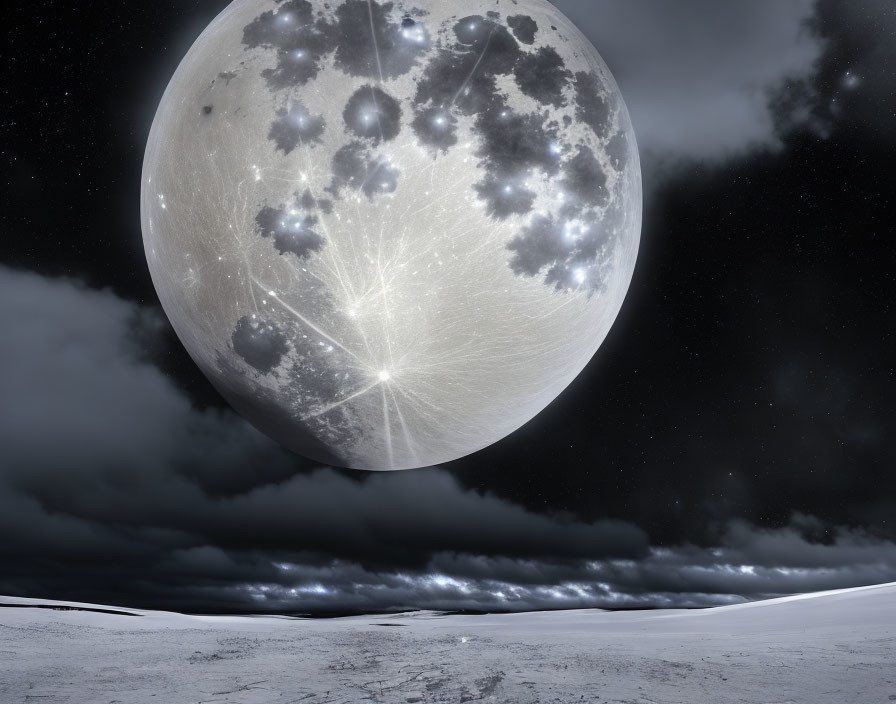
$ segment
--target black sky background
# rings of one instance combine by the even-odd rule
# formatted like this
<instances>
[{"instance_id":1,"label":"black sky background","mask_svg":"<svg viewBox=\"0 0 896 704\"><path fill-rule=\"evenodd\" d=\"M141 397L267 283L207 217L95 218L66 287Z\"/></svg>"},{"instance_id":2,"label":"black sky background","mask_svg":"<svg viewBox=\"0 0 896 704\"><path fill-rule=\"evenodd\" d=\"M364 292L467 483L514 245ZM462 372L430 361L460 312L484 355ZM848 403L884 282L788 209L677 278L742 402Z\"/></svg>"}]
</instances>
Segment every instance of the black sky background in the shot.
<instances>
[{"instance_id":1,"label":"black sky background","mask_svg":"<svg viewBox=\"0 0 896 704\"><path fill-rule=\"evenodd\" d=\"M558 400L521 430L489 449L442 467L379 476L321 467L278 449L231 413L184 352L160 311L143 255L138 205L143 149L157 102L184 52L226 2L171 0L152 4L25 3L6 11L2 119L3 208L0 255L0 593L195 610L343 611L411 607L489 609L708 604L804 590L896 581L896 473L894 469L894 191L890 174L896 155L896 8L886 0L751 3L557 2L596 44L618 79L638 130L645 177L645 222L638 268L622 313L590 366Z\"/></svg>"}]
</instances>

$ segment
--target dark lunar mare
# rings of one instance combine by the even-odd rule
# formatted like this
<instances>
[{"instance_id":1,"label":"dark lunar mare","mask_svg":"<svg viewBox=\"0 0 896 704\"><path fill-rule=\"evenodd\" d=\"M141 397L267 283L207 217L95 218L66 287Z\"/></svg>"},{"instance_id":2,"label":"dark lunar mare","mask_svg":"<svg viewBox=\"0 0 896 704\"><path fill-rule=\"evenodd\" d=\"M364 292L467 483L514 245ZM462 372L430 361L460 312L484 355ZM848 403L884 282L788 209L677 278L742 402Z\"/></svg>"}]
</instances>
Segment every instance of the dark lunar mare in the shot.
<instances>
[{"instance_id":1,"label":"dark lunar mare","mask_svg":"<svg viewBox=\"0 0 896 704\"><path fill-rule=\"evenodd\" d=\"M244 28L243 41L248 48L266 48L276 52L277 66L262 72L271 90L303 85L317 76L323 57L332 53L337 68L350 75L373 79L399 77L422 64L411 106L410 125L419 143L437 156L457 145L458 116L472 117L482 178L472 185L474 194L485 203L486 215L497 220L521 219L520 233L508 243L511 270L522 276L542 276L547 284L561 291L581 284L594 292L602 287L600 264L608 248L609 228L599 226L601 211L610 201L607 176L589 144L568 141L563 133L573 124L569 115L550 119L550 110L568 109L605 144L613 168L623 170L631 152L625 134L619 131L608 140L616 112L596 72L571 72L555 47L523 48L534 44L539 27L535 20L525 15L510 15L504 23L496 10L455 20L431 31L440 38L434 46L422 11L413 9L401 15L393 2L346 0L316 14L309 0L283 0L275 10L264 12ZM373 82L355 91L343 110L344 125L355 138L338 149L332 159L332 179L327 191L335 198L342 198L346 189L362 192L369 199L397 190L399 172L372 149L400 135L403 117L401 103ZM313 229L316 216L302 215L299 222L276 219L283 211L262 211L257 220L263 236L273 236L279 251L305 257L323 246ZM319 139L325 127L296 102L278 112L269 136L284 154ZM497 86L499 77L511 76L521 92L545 109L522 114L510 109ZM526 182L542 178L563 197L560 206L549 216L532 214L536 195ZM582 230L583 221L593 225Z\"/></svg>"},{"instance_id":2,"label":"dark lunar mare","mask_svg":"<svg viewBox=\"0 0 896 704\"><path fill-rule=\"evenodd\" d=\"M311 228L320 221L316 215L302 212L293 207L274 208L264 205L256 216L255 221L257 230L264 238L273 237L275 247L281 255L291 253L301 259L307 259L311 254L321 250L325 242L324 238Z\"/></svg>"},{"instance_id":3,"label":"dark lunar mare","mask_svg":"<svg viewBox=\"0 0 896 704\"><path fill-rule=\"evenodd\" d=\"M375 145L393 139L400 133L401 127L402 110L399 102L380 88L372 85L361 87L350 97L343 112L343 118L348 129L359 137L370 139Z\"/></svg>"},{"instance_id":4,"label":"dark lunar mare","mask_svg":"<svg viewBox=\"0 0 896 704\"><path fill-rule=\"evenodd\" d=\"M617 171L621 171L624 167L630 155L630 150L628 140L623 131L617 131L609 141L606 150L613 166Z\"/></svg>"},{"instance_id":5,"label":"dark lunar mare","mask_svg":"<svg viewBox=\"0 0 896 704\"><path fill-rule=\"evenodd\" d=\"M285 0L274 10L266 11L243 29L243 44L249 48L263 48L276 50L277 67L263 70L262 74L271 89L277 90L304 85L319 74L321 58L333 50L326 25L315 20L313 7L308 0Z\"/></svg>"},{"instance_id":6,"label":"dark lunar mare","mask_svg":"<svg viewBox=\"0 0 896 704\"><path fill-rule=\"evenodd\" d=\"M276 324L267 322L254 315L247 315L239 319L232 335L232 342L234 350L245 362L263 374L271 373L280 363L289 350L285 334Z\"/></svg>"},{"instance_id":7,"label":"dark lunar mare","mask_svg":"<svg viewBox=\"0 0 896 704\"><path fill-rule=\"evenodd\" d=\"M272 124L268 136L276 145L276 149L288 154L301 144L318 143L325 129L325 123L322 116L312 116L300 101L291 101L288 107L281 108L276 112L277 118Z\"/></svg>"},{"instance_id":8,"label":"dark lunar mare","mask_svg":"<svg viewBox=\"0 0 896 704\"><path fill-rule=\"evenodd\" d=\"M590 148L581 144L576 154L565 166L561 185L572 198L571 202L587 206L604 206L608 203L609 195L606 187L607 177Z\"/></svg>"},{"instance_id":9,"label":"dark lunar mare","mask_svg":"<svg viewBox=\"0 0 896 704\"><path fill-rule=\"evenodd\" d=\"M301 455L315 458L320 462L334 466L345 466L348 462L348 457L338 452L339 445L328 445L315 435L316 430L309 424L298 421L296 416L284 407L276 394L265 391L260 394L257 385L246 382L247 372L228 355L219 353L216 358L217 370L203 370L215 388L242 417L250 420L253 426L285 447Z\"/></svg>"},{"instance_id":10,"label":"dark lunar mare","mask_svg":"<svg viewBox=\"0 0 896 704\"><path fill-rule=\"evenodd\" d=\"M565 63L555 49L551 47L541 47L534 53L524 53L518 62L514 70L516 82L522 92L542 104L559 108L567 104L562 92L572 77L572 73L565 68Z\"/></svg>"},{"instance_id":11,"label":"dark lunar mare","mask_svg":"<svg viewBox=\"0 0 896 704\"><path fill-rule=\"evenodd\" d=\"M575 76L576 117L590 127L598 137L605 137L612 122L612 111L609 102L602 94L602 85L597 75L592 72L577 72Z\"/></svg>"},{"instance_id":12,"label":"dark lunar mare","mask_svg":"<svg viewBox=\"0 0 896 704\"><path fill-rule=\"evenodd\" d=\"M237 321L231 336L233 351L247 366L234 366L229 356L218 351L218 364L225 368L224 379L243 379L248 374L258 373L276 380L275 386L269 387L232 382L220 390L231 403L263 431L295 451L340 464L350 463L346 455L335 457L332 448L350 448L369 429L340 402L370 383L365 373L357 368L351 355L332 340L295 316L279 317L272 313L248 313ZM334 320L344 317L337 309L322 283L299 287L299 307L316 311L323 319ZM308 190L296 196L295 206L322 209L327 207L327 201L315 199ZM244 390L253 387L257 390L251 395Z\"/></svg>"},{"instance_id":13,"label":"dark lunar mare","mask_svg":"<svg viewBox=\"0 0 896 704\"><path fill-rule=\"evenodd\" d=\"M474 184L474 189L481 199L486 200L486 212L492 217L498 219L505 219L514 214L524 214L530 212L537 195L524 185L522 179L513 177L499 178L494 173L489 173L483 180Z\"/></svg>"},{"instance_id":14,"label":"dark lunar mare","mask_svg":"<svg viewBox=\"0 0 896 704\"><path fill-rule=\"evenodd\" d=\"M394 6L392 2L381 3L364 0L348 0L335 9L335 22L329 25L326 31L331 45L335 51L336 66L351 75L373 78L393 79L407 73L430 48L429 35L424 25L408 16L398 19L393 17ZM375 41L360 43L358 37L372 37Z\"/></svg>"},{"instance_id":15,"label":"dark lunar mare","mask_svg":"<svg viewBox=\"0 0 896 704\"><path fill-rule=\"evenodd\" d=\"M440 107L430 107L417 112L411 126L420 141L424 144L435 149L447 152L449 148L455 145L458 140L456 132L457 119L450 111Z\"/></svg>"},{"instance_id":16,"label":"dark lunar mare","mask_svg":"<svg viewBox=\"0 0 896 704\"><path fill-rule=\"evenodd\" d=\"M363 424L340 402L369 383L365 374L358 370L348 353L301 320L290 317L275 322L261 321L254 315L249 315L249 325L240 320L233 335L234 351L253 368L263 373L277 375L279 388L261 393L271 395L271 400L292 410L292 423L299 422L328 447L349 448L365 431ZM323 312L325 318L338 315L326 291L321 286L304 289L302 306ZM300 452L291 437L279 437L280 441ZM249 340L244 339L246 328L261 332ZM274 355L278 355L275 369L271 366Z\"/></svg>"},{"instance_id":17,"label":"dark lunar mare","mask_svg":"<svg viewBox=\"0 0 896 704\"><path fill-rule=\"evenodd\" d=\"M331 200L318 198L314 197L310 190L306 188L304 192L300 195L296 194L298 199L297 204L303 209L307 211L312 211L318 209L325 214L332 214L333 210L333 204Z\"/></svg>"},{"instance_id":18,"label":"dark lunar mare","mask_svg":"<svg viewBox=\"0 0 896 704\"><path fill-rule=\"evenodd\" d=\"M371 199L378 194L385 194L392 193L397 190L400 172L388 164L390 163L382 157L367 164L365 178L361 187L366 196Z\"/></svg>"},{"instance_id":19,"label":"dark lunar mare","mask_svg":"<svg viewBox=\"0 0 896 704\"><path fill-rule=\"evenodd\" d=\"M359 141L354 141L340 148L333 157L332 164L333 178L330 185L326 190L336 198L340 198L344 189L349 188L362 191L370 200L378 195L394 192L397 188L400 173L385 158L374 156L369 148Z\"/></svg>"},{"instance_id":20,"label":"dark lunar mare","mask_svg":"<svg viewBox=\"0 0 896 704\"><path fill-rule=\"evenodd\" d=\"M335 197L340 199L343 188L347 187L360 188L365 181L369 156L369 152L362 142L355 141L341 147L334 155L332 161L332 173L333 177L330 186L326 189Z\"/></svg>"},{"instance_id":21,"label":"dark lunar mare","mask_svg":"<svg viewBox=\"0 0 896 704\"><path fill-rule=\"evenodd\" d=\"M515 15L507 17L507 23L512 29L514 35L521 43L529 45L533 44L538 30L538 25L531 17L523 15Z\"/></svg>"},{"instance_id":22,"label":"dark lunar mare","mask_svg":"<svg viewBox=\"0 0 896 704\"><path fill-rule=\"evenodd\" d=\"M263 48L276 50L277 67L265 69L262 74L271 89L278 90L305 85L320 73L322 57L334 53L336 66L350 75L379 79L390 79L406 74L430 48L429 34L423 24L415 21L413 27L406 27L401 19L393 20L394 6L392 2L381 3L371 0L347 0L339 5L331 16L316 16L309 0L284 0L276 9L264 12L244 28L242 42L248 48ZM369 42L359 42L359 37L371 37Z\"/></svg>"}]
</instances>

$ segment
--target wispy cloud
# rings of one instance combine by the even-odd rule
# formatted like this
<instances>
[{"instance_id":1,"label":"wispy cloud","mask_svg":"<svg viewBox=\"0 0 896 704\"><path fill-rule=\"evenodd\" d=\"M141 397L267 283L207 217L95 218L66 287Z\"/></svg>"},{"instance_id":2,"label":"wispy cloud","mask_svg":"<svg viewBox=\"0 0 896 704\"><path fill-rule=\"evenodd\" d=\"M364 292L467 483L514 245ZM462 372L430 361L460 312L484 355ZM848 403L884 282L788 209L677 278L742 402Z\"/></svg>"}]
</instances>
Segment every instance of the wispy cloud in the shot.
<instances>
[{"instance_id":1,"label":"wispy cloud","mask_svg":"<svg viewBox=\"0 0 896 704\"><path fill-rule=\"evenodd\" d=\"M748 3L694 0L685 4L660 0L602 0L596 3L577 0L552 0L588 36L613 71L632 116L641 150L647 160L689 159L714 162L758 148L775 148L779 143L775 116L770 105L773 93L786 81L804 81L814 76L825 42L809 27L815 11L815 0L757 0Z\"/></svg>"}]
</instances>

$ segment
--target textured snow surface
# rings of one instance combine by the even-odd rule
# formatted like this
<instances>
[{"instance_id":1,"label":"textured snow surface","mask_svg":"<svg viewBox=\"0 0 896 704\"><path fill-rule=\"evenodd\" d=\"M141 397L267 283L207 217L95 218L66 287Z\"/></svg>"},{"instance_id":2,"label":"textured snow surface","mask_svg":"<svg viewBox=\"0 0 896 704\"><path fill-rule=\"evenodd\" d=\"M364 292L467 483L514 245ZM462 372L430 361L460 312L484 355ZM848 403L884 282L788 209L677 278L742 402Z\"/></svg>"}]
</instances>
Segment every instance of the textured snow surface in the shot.
<instances>
[{"instance_id":1,"label":"textured snow surface","mask_svg":"<svg viewBox=\"0 0 896 704\"><path fill-rule=\"evenodd\" d=\"M122 611L115 614L33 607L65 607L63 603L0 597L0 614L0 702L229 702L233 703L414 702L625 702L630 704L719 702L835 704L896 701L896 583L698 611L604 612L594 610L487 616L443 616L429 612L326 620L234 617L201 617L109 607L89 607Z\"/></svg>"}]
</instances>

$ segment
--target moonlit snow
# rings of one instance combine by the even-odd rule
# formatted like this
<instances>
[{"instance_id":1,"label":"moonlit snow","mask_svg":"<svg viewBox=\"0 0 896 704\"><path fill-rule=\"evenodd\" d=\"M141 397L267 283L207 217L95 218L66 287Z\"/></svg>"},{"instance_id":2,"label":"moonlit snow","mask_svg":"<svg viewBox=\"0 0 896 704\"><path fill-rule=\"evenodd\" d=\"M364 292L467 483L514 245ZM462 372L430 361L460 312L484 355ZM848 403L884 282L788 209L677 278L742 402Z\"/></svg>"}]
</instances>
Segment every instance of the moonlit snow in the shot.
<instances>
[{"instance_id":1,"label":"moonlit snow","mask_svg":"<svg viewBox=\"0 0 896 704\"><path fill-rule=\"evenodd\" d=\"M60 702L345 704L361 702L431 703L454 702L685 704L878 704L896 700L896 583L694 611L603 612L595 610L480 616L445 616L430 612L318 620L259 617L201 617L119 608L117 614L64 610L61 603L0 597L0 702Z\"/></svg>"},{"instance_id":2,"label":"moonlit snow","mask_svg":"<svg viewBox=\"0 0 896 704\"><path fill-rule=\"evenodd\" d=\"M401 469L448 462L492 444L529 421L573 381L605 339L632 281L641 228L641 177L637 146L622 95L593 45L547 0L416 0L408 3L359 0L236 0L205 30L181 63L159 106L147 146L142 185L142 221L148 264L163 307L190 355L231 404L261 430L298 453L335 465L378 470Z\"/></svg>"}]
</instances>

